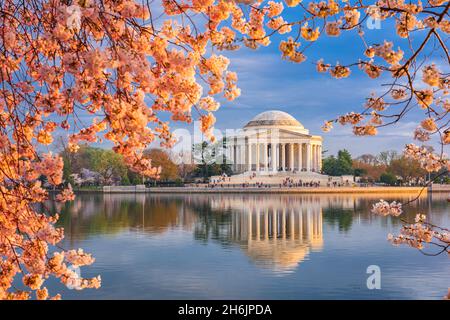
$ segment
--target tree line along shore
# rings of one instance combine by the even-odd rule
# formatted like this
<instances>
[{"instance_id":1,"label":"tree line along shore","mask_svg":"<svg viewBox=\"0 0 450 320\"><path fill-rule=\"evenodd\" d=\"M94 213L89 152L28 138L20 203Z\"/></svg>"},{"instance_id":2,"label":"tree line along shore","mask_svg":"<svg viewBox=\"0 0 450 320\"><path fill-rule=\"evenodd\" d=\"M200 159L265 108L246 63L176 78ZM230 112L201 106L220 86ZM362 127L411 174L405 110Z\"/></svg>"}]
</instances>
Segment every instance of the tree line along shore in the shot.
<instances>
[{"instance_id":1,"label":"tree line along shore","mask_svg":"<svg viewBox=\"0 0 450 320\"><path fill-rule=\"evenodd\" d=\"M192 161L184 161L187 155L177 154L168 150L153 148L145 151L144 156L152 159L153 166L161 166L161 173L159 179L145 178L127 167L121 155L110 149L98 148L86 145L82 145L76 154L71 152L62 144L59 150L64 162L64 184L70 183L75 190L102 190L102 186L124 186L143 185L157 187L183 186L208 182L211 176L232 174L231 167L226 158L216 162L218 156L209 151L210 146L205 143L192 146ZM402 186L421 186L432 180L440 184L450 184L450 176L448 172L443 170L428 175L415 159L409 159L393 150L383 151L376 155L366 154L354 157L346 149L338 151L336 155L327 155L327 151L323 151L322 173L331 176L354 175L361 185Z\"/></svg>"}]
</instances>

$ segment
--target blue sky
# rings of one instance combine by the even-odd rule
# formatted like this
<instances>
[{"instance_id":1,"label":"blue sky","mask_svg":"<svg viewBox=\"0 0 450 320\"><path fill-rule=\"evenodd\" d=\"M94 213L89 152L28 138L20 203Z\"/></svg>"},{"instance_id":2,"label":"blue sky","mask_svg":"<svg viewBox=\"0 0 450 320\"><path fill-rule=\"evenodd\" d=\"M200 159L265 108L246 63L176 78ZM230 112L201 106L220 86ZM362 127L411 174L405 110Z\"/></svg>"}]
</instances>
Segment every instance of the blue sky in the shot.
<instances>
[{"instance_id":1,"label":"blue sky","mask_svg":"<svg viewBox=\"0 0 450 320\"><path fill-rule=\"evenodd\" d=\"M410 139L412 132L417 125L416 121L406 119L396 126L384 129L375 137L357 137L352 134L350 127L344 127L336 126L330 133L323 133L320 128L325 120L332 119L341 114L351 111L360 111L367 96L374 92L378 91L381 81L371 80L364 74L357 71L349 78L337 80L332 78L327 74L320 74L315 71L315 66L311 63L318 60L309 59L302 64L295 64L281 59L278 50L262 50L254 52L236 53L236 57L231 58L232 63L230 69L236 70L239 76L239 86L242 90L242 95L232 103L221 100L222 106L216 114L218 120L216 125L217 129L239 128L257 114L267 110L276 109L288 112L301 122L313 134L320 134L324 136L324 149L333 154L344 147L356 156L365 153L376 153L388 149L394 149L401 150Z\"/></svg>"},{"instance_id":2,"label":"blue sky","mask_svg":"<svg viewBox=\"0 0 450 320\"><path fill-rule=\"evenodd\" d=\"M378 135L373 137L357 137L352 134L350 127L336 126L330 133L323 133L320 128L325 120L333 119L350 111L361 111L366 98L373 92L381 94L381 84L389 82L388 74L382 75L379 79L373 80L356 68L352 69L352 74L348 79L332 79L329 74L320 74L316 72L314 63L322 57L327 63L336 63L347 64L356 62L360 59L365 48L356 30L350 30L335 38L324 35L306 51L307 60L303 63L297 64L281 59L281 54L278 49L279 41L288 37L285 35L272 37L272 45L254 51L246 48L232 52L226 51L214 52L229 57L231 61L229 70L237 72L239 78L238 85L242 91L241 96L232 102L216 96L223 106L215 113L217 119L216 128L220 130L242 128L248 121L261 112L274 109L288 112L296 118L313 134L324 135L324 150L328 150L328 154L334 154L341 149L348 149L354 157L366 153L377 154L382 151L393 149L401 152L406 143L413 142L412 134L423 116L422 112L416 112L408 115L396 125L380 129ZM371 30L365 28L365 39L369 45L380 44L385 40L394 41L394 49L400 46L405 52L405 56L409 55L408 42L394 34L395 29L392 23L383 21L380 28ZM299 8L287 8L285 12L285 19L289 21L298 20ZM442 63L442 54L436 53L432 61L428 59L427 64L434 62L441 66L442 71L448 71L448 64ZM181 123L171 123L171 129L185 128L192 132L194 126ZM418 39L424 38L424 31L417 31L413 36ZM301 39L302 48L308 43ZM167 115L162 115L162 119L169 119ZM412 46L417 45L413 39ZM108 147L106 142L101 146Z\"/></svg>"},{"instance_id":3,"label":"blue sky","mask_svg":"<svg viewBox=\"0 0 450 320\"><path fill-rule=\"evenodd\" d=\"M233 102L229 102L224 99L219 99L223 106L216 113L217 120L216 127L221 130L229 128L240 128L248 121L260 112L275 109L288 112L301 122L313 134L324 135L324 150L328 150L328 154L334 154L341 149L346 148L355 156L367 153L377 154L382 151L390 149L401 151L407 143L412 142L412 133L417 126L421 117L420 113L408 115L398 125L380 129L378 135L373 137L358 137L353 135L350 127L337 126L330 132L324 133L320 128L325 120L333 119L342 114L352 111L360 111L367 97L373 92L380 92L380 85L386 81L387 76L374 80L355 68L349 78L339 80L331 78L329 74L320 74L316 72L314 63L321 58L330 63L340 62L344 64L358 61L364 49L362 43L356 35L356 31L351 34L336 38L325 37L306 52L308 58L302 65L282 60L277 41L267 48L261 48L255 51L246 48L232 53L227 52L221 53L231 58L230 70L237 71L239 79L238 84L243 94ZM374 38L382 42L381 30L374 30Z\"/></svg>"},{"instance_id":4,"label":"blue sky","mask_svg":"<svg viewBox=\"0 0 450 320\"><path fill-rule=\"evenodd\" d=\"M328 150L328 155L335 154L341 149L348 149L354 157L366 153L377 154L382 151L393 149L399 151L403 150L405 144L413 142L412 135L424 115L416 110L394 126L379 129L378 135L373 137L358 137L353 135L350 127L342 127L338 125L329 133L324 133L320 128L325 120L333 119L350 111L361 111L366 98L372 93L382 93L382 83L390 82L389 75L385 73L375 81L355 67L350 77L345 79L334 79L328 74L320 74L316 72L314 63L322 58L328 63L334 64L338 62L345 64L357 62L363 55L365 47L356 30L343 32L340 37L328 37L324 35L306 51L307 60L299 65L282 59L278 47L280 39L287 39L286 35L273 37L270 47L262 47L255 51L245 48L231 52L215 52L230 57L231 63L229 69L238 73L238 84L243 94L233 102L218 98L222 105L215 114L217 118L216 127L221 130L232 128L240 128L256 115L267 110L281 110L289 113L297 119L313 134L324 135L324 150ZM379 29L365 29L365 39L369 45L382 44L384 40L393 41L395 50L400 46L405 52L405 57L409 56L408 40L399 38L395 33L395 27L392 22L382 21ZM427 60L427 64L434 62L448 72L448 64L442 64L443 55L438 52L432 60ZM300 11L296 8L285 8L285 19L292 22ZM412 45L424 37L425 32L417 31L412 40ZM302 47L308 43L301 39ZM437 148L436 144L427 143ZM180 127L177 123L173 127Z\"/></svg>"}]
</instances>

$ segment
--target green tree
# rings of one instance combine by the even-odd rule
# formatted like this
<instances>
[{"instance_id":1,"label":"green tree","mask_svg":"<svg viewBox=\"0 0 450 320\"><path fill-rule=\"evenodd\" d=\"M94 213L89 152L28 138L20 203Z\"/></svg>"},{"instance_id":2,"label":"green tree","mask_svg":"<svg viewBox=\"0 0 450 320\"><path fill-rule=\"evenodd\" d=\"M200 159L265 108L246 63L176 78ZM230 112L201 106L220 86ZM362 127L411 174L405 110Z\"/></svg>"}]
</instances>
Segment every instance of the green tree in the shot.
<instances>
[{"instance_id":1,"label":"green tree","mask_svg":"<svg viewBox=\"0 0 450 320\"><path fill-rule=\"evenodd\" d=\"M352 158L350 153L345 149L338 151L338 155L337 159L338 161L339 175L344 175L353 174L352 161L353 163Z\"/></svg>"},{"instance_id":2,"label":"green tree","mask_svg":"<svg viewBox=\"0 0 450 320\"><path fill-rule=\"evenodd\" d=\"M363 168L355 168L354 171L354 175L358 177L362 177L367 174L367 170Z\"/></svg>"},{"instance_id":3,"label":"green tree","mask_svg":"<svg viewBox=\"0 0 450 320\"><path fill-rule=\"evenodd\" d=\"M125 184L129 183L128 173L129 171L123 160L123 156L116 153L114 151L105 149L92 147L87 145L81 145L79 150L75 153L69 152L63 140L61 138L60 155L62 156L64 164L63 175L64 180L73 183L71 174L80 174L83 168L99 173L102 178L104 184L119 183Z\"/></svg>"},{"instance_id":4,"label":"green tree","mask_svg":"<svg viewBox=\"0 0 450 320\"><path fill-rule=\"evenodd\" d=\"M115 181L120 181L127 180L127 167L123 160L123 156L114 152L115 151L96 148L88 148L89 152L91 152L92 170L100 173L104 180L108 184L112 183Z\"/></svg>"},{"instance_id":5,"label":"green tree","mask_svg":"<svg viewBox=\"0 0 450 320\"><path fill-rule=\"evenodd\" d=\"M322 171L326 174L332 176L337 176L338 174L338 163L337 159L333 156L329 156L323 160L322 167Z\"/></svg>"},{"instance_id":6,"label":"green tree","mask_svg":"<svg viewBox=\"0 0 450 320\"><path fill-rule=\"evenodd\" d=\"M348 151L344 149L339 151L337 157L332 156L326 157L323 161L322 169L325 174L333 176L349 175L354 173L352 166L353 161L351 155Z\"/></svg>"},{"instance_id":7,"label":"green tree","mask_svg":"<svg viewBox=\"0 0 450 320\"><path fill-rule=\"evenodd\" d=\"M388 185L396 185L397 183L397 177L393 173L385 172L386 173L382 173L380 177L380 182L384 183Z\"/></svg>"}]
</instances>

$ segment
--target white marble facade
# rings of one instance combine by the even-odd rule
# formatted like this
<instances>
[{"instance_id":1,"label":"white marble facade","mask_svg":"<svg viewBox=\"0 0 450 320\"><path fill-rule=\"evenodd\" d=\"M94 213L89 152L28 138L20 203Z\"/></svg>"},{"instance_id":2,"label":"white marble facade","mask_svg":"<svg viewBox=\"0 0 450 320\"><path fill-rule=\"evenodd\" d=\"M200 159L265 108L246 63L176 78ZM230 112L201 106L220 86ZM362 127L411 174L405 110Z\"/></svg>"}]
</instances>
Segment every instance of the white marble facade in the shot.
<instances>
[{"instance_id":1,"label":"white marble facade","mask_svg":"<svg viewBox=\"0 0 450 320\"><path fill-rule=\"evenodd\" d=\"M282 111L267 111L258 115L245 125L244 128L232 136L226 139L226 157L231 165L234 173L253 172L273 174L279 172L320 172L322 160L322 136L309 135L309 130L305 129L302 124L293 117L287 113Z\"/></svg>"}]
</instances>

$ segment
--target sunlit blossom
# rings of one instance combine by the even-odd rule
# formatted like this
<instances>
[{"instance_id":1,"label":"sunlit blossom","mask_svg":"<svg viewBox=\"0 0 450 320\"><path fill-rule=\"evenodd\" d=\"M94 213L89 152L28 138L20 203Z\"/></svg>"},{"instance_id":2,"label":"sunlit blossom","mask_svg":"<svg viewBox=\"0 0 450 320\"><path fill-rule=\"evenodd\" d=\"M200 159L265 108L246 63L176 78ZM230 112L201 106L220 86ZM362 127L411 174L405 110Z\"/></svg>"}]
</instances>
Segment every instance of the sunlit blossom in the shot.
<instances>
[{"instance_id":1,"label":"sunlit blossom","mask_svg":"<svg viewBox=\"0 0 450 320\"><path fill-rule=\"evenodd\" d=\"M422 69L423 76L422 79L424 82L431 86L439 86L440 82L440 73L439 71L434 64L433 64Z\"/></svg>"},{"instance_id":2,"label":"sunlit blossom","mask_svg":"<svg viewBox=\"0 0 450 320\"><path fill-rule=\"evenodd\" d=\"M330 69L330 73L333 77L337 79L345 78L349 77L351 72L349 68L338 64L335 67Z\"/></svg>"},{"instance_id":3,"label":"sunlit blossom","mask_svg":"<svg viewBox=\"0 0 450 320\"><path fill-rule=\"evenodd\" d=\"M424 119L421 123L422 128L428 131L430 131L432 132L437 130L437 126L433 118L426 118L428 119Z\"/></svg>"},{"instance_id":4,"label":"sunlit blossom","mask_svg":"<svg viewBox=\"0 0 450 320\"><path fill-rule=\"evenodd\" d=\"M389 216L387 215L395 216L399 216L402 212L402 204L395 201L388 203L387 201L381 200L380 201L374 204L372 208L372 213L383 216Z\"/></svg>"}]
</instances>

